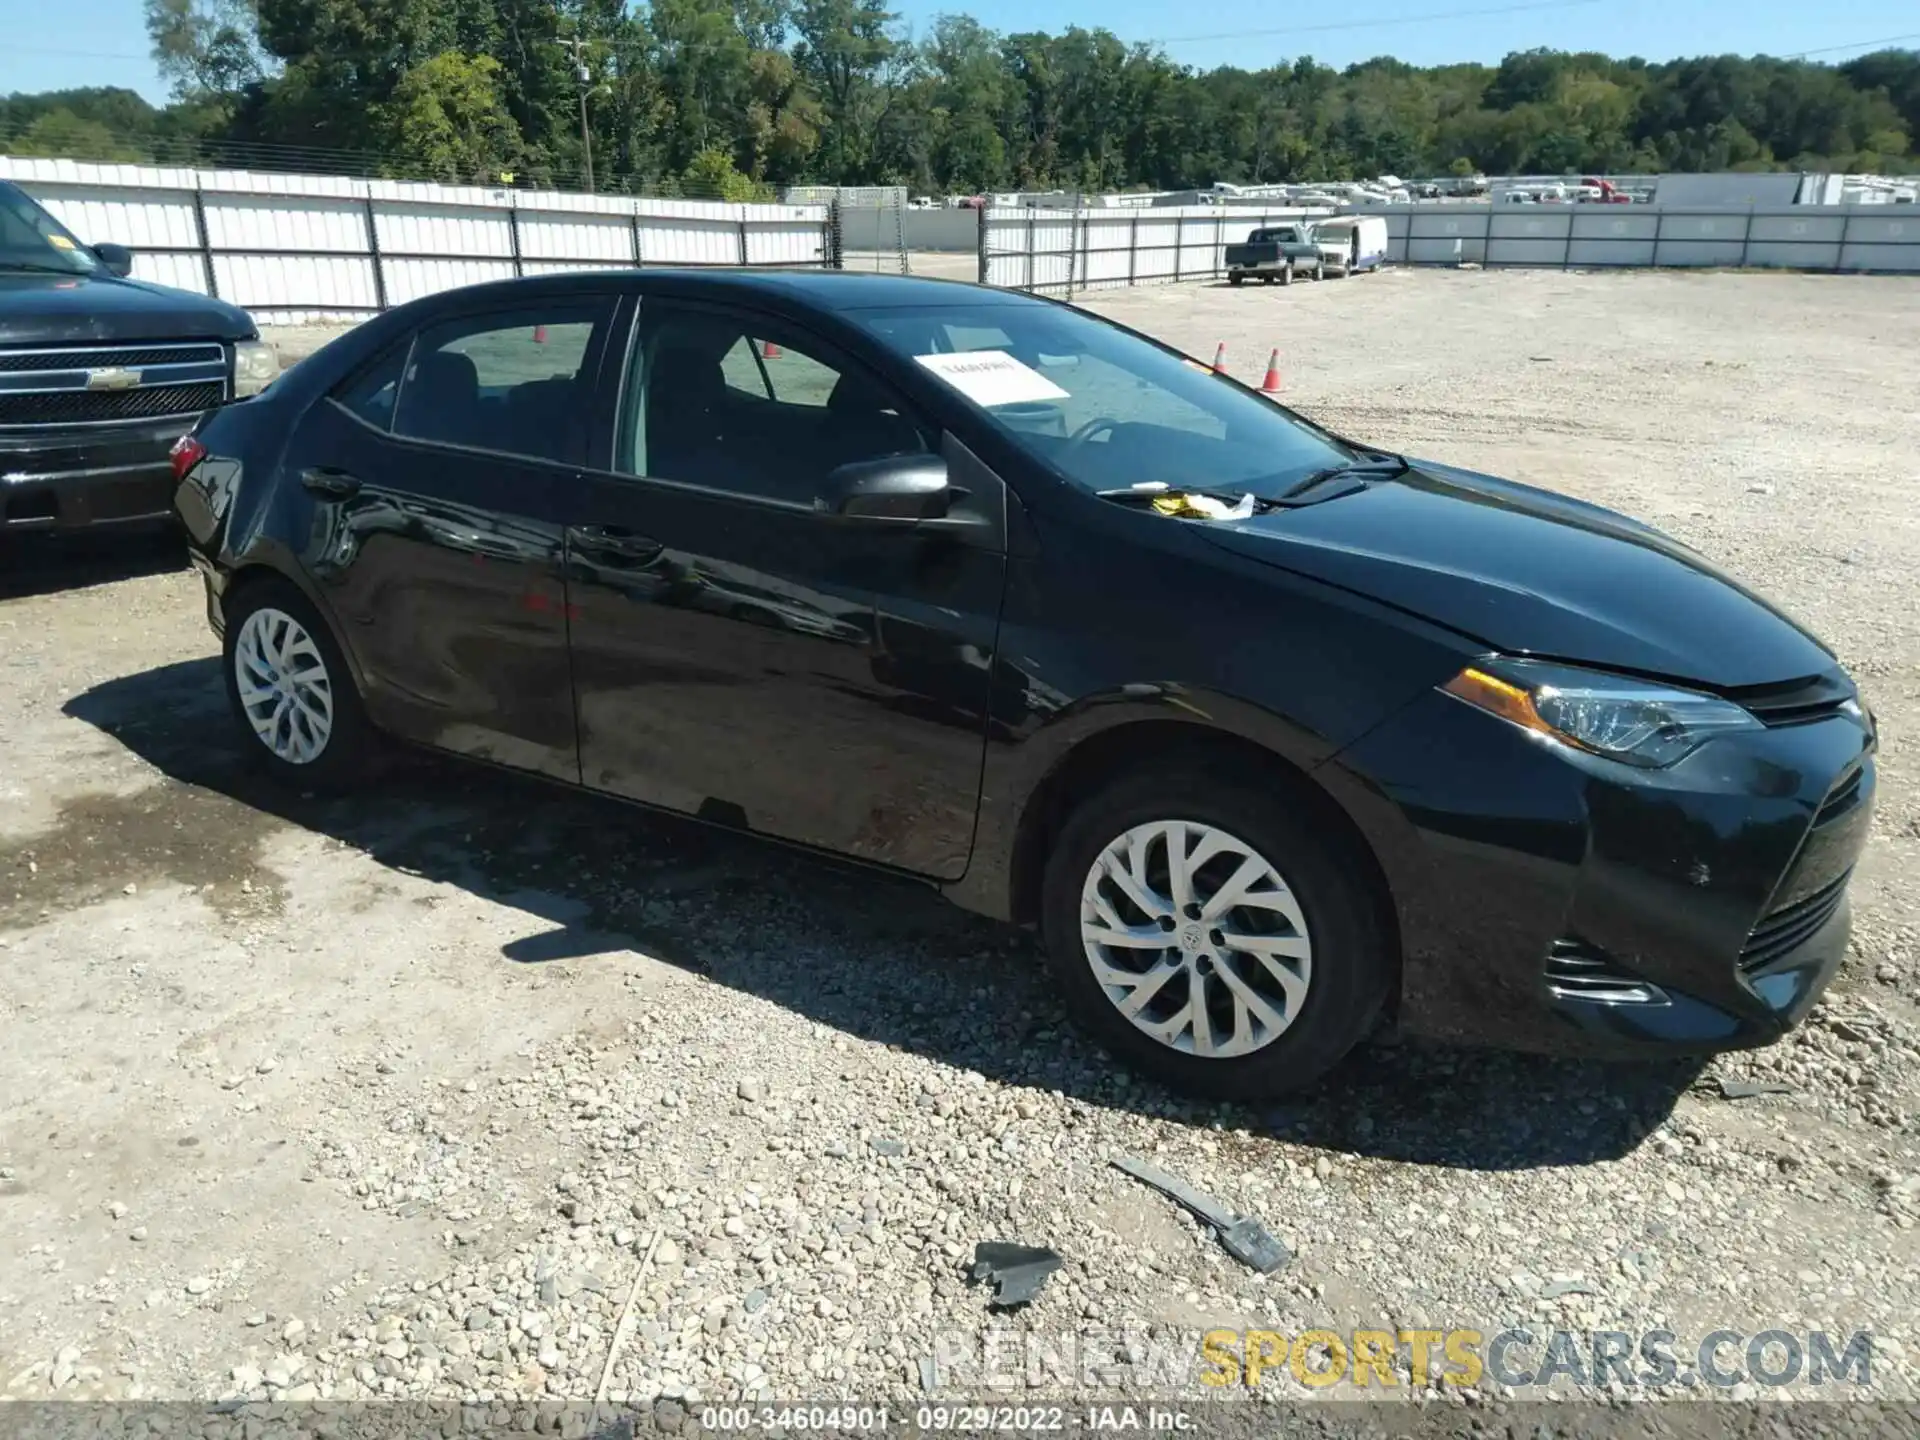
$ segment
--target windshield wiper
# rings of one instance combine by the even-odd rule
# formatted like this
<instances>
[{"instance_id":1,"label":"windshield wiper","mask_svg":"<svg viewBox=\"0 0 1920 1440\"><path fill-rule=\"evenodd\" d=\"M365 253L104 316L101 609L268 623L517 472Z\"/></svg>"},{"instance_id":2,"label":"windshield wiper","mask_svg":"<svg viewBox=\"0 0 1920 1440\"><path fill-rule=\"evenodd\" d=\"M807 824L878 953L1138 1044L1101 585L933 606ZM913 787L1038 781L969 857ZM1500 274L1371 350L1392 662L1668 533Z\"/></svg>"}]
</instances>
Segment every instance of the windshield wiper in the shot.
<instances>
[{"instance_id":1,"label":"windshield wiper","mask_svg":"<svg viewBox=\"0 0 1920 1440\"><path fill-rule=\"evenodd\" d=\"M1403 474L1410 469L1410 464L1404 457L1386 452L1367 452L1371 458L1316 470L1283 491L1277 499L1281 502L1295 499L1331 480L1375 476L1394 476Z\"/></svg>"},{"instance_id":2,"label":"windshield wiper","mask_svg":"<svg viewBox=\"0 0 1920 1440\"><path fill-rule=\"evenodd\" d=\"M69 276L82 275L88 272L67 267L38 264L31 262L6 260L0 262L0 271L13 271L54 274Z\"/></svg>"}]
</instances>

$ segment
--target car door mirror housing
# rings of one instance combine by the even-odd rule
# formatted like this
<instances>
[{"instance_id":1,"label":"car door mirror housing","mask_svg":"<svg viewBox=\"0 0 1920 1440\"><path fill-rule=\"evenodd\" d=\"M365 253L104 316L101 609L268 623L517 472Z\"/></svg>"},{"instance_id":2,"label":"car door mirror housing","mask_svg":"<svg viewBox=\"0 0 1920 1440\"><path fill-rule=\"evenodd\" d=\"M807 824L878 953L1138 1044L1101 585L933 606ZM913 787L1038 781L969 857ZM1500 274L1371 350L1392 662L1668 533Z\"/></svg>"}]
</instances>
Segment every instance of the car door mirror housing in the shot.
<instances>
[{"instance_id":1,"label":"car door mirror housing","mask_svg":"<svg viewBox=\"0 0 1920 1440\"><path fill-rule=\"evenodd\" d=\"M947 515L955 497L945 460L933 455L913 455L850 463L834 469L827 477L825 496L815 503L817 509L845 519L903 523L942 519Z\"/></svg>"},{"instance_id":2,"label":"car door mirror housing","mask_svg":"<svg viewBox=\"0 0 1920 1440\"><path fill-rule=\"evenodd\" d=\"M132 251L126 247L110 243L102 243L92 247L94 255L110 273L118 277L126 277L132 272L134 258Z\"/></svg>"}]
</instances>

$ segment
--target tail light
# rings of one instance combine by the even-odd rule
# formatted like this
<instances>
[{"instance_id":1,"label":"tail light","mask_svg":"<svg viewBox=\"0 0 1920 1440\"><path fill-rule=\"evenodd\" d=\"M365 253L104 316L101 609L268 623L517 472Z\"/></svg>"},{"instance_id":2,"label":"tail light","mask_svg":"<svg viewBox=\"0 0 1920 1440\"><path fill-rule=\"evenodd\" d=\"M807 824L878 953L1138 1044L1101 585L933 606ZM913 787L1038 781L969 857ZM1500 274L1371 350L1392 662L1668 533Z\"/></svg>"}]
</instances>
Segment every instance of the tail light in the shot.
<instances>
[{"instance_id":1,"label":"tail light","mask_svg":"<svg viewBox=\"0 0 1920 1440\"><path fill-rule=\"evenodd\" d=\"M206 447L192 435L182 435L170 449L169 455L173 478L176 483L181 482L193 468L207 453Z\"/></svg>"}]
</instances>

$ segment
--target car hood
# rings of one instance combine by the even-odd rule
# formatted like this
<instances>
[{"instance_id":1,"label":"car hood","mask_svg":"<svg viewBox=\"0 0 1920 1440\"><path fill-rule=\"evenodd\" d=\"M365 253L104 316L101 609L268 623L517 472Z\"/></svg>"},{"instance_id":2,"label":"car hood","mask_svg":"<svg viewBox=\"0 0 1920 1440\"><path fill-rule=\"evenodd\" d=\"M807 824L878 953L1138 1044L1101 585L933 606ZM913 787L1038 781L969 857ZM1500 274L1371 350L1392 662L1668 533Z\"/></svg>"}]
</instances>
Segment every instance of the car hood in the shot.
<instances>
[{"instance_id":1,"label":"car hood","mask_svg":"<svg viewBox=\"0 0 1920 1440\"><path fill-rule=\"evenodd\" d=\"M1416 462L1409 471L1321 503L1270 511L1239 522L1195 525L1207 539L1236 553L1364 595L1453 629L1500 651L1667 677L1725 689L1805 678L1834 668L1833 654L1796 622L1677 541L1628 517L1541 489L1432 463Z\"/></svg>"},{"instance_id":2,"label":"car hood","mask_svg":"<svg viewBox=\"0 0 1920 1440\"><path fill-rule=\"evenodd\" d=\"M101 274L75 275L0 271L0 345L44 345L185 339L241 340L255 335L254 321L242 309L210 297L141 281Z\"/></svg>"}]
</instances>

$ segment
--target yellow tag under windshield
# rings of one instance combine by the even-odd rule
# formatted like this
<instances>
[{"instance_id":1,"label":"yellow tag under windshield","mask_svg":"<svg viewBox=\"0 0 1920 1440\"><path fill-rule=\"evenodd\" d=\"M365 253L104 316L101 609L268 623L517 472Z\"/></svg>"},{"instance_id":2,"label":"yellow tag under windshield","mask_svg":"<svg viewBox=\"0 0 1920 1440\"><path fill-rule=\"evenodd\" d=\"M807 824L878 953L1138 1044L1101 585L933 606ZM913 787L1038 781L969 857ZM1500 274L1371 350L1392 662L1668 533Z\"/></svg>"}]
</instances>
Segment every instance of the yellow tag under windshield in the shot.
<instances>
[{"instance_id":1,"label":"yellow tag under windshield","mask_svg":"<svg viewBox=\"0 0 1920 1440\"><path fill-rule=\"evenodd\" d=\"M55 234L46 236L47 241L55 248L65 251L72 251L76 248L73 242L64 236Z\"/></svg>"},{"instance_id":2,"label":"yellow tag under windshield","mask_svg":"<svg viewBox=\"0 0 1920 1440\"><path fill-rule=\"evenodd\" d=\"M1176 518L1220 520L1245 518L1253 513L1253 500L1250 495L1243 497L1239 503L1231 506L1209 495L1190 495L1179 491L1155 497L1151 505L1157 513Z\"/></svg>"}]
</instances>

